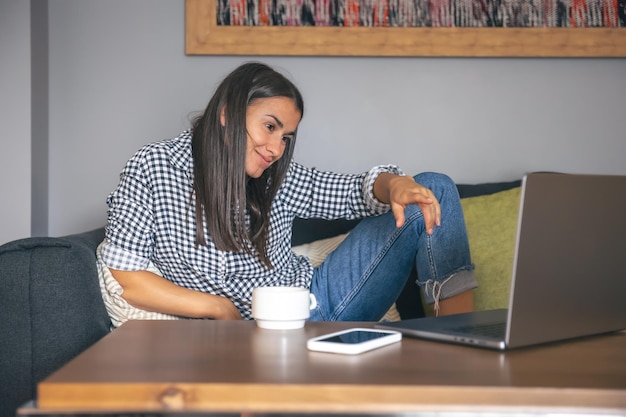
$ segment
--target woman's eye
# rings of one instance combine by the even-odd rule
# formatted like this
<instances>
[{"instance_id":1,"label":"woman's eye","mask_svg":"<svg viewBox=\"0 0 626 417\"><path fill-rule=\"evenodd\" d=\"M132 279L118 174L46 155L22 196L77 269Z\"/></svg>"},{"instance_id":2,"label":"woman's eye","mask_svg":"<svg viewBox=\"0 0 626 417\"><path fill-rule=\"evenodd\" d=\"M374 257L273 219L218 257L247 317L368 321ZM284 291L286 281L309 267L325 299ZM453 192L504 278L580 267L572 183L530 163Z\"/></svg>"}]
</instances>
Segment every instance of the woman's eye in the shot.
<instances>
[{"instance_id":1,"label":"woman's eye","mask_svg":"<svg viewBox=\"0 0 626 417\"><path fill-rule=\"evenodd\" d=\"M274 125L270 124L267 124L266 127L270 132L273 132L275 128Z\"/></svg>"},{"instance_id":2,"label":"woman's eye","mask_svg":"<svg viewBox=\"0 0 626 417\"><path fill-rule=\"evenodd\" d=\"M292 136L283 136L282 138L283 142L287 143L288 142L292 139Z\"/></svg>"}]
</instances>

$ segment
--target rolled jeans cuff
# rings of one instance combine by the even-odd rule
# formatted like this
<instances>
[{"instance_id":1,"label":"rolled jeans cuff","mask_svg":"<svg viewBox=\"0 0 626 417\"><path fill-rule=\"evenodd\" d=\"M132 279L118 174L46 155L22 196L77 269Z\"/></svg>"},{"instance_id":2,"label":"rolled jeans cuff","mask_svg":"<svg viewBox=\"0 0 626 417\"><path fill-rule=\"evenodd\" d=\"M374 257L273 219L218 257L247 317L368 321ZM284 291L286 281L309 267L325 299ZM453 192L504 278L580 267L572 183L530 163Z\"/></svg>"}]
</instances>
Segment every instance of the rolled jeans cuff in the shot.
<instances>
[{"instance_id":1,"label":"rolled jeans cuff","mask_svg":"<svg viewBox=\"0 0 626 417\"><path fill-rule=\"evenodd\" d=\"M469 269L462 269L451 275L442 281L429 280L425 282L418 282L418 285L423 288L424 300L429 304L437 304L442 300L452 297L472 289L477 288L478 284L475 276L473 270Z\"/></svg>"}]
</instances>

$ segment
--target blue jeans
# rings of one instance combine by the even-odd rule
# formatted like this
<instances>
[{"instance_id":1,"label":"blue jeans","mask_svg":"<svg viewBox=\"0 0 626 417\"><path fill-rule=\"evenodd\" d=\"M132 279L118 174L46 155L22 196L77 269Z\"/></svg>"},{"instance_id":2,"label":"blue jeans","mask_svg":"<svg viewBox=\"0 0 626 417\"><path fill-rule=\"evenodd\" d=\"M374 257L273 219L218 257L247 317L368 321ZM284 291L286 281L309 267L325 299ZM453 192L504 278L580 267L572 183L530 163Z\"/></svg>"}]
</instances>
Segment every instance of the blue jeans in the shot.
<instances>
[{"instance_id":1,"label":"blue jeans","mask_svg":"<svg viewBox=\"0 0 626 417\"><path fill-rule=\"evenodd\" d=\"M362 220L314 272L310 289L317 299L318 306L311 313L310 321L377 321L383 316L400 295L414 264L417 268L419 285L422 289L426 302L431 303L462 293L477 286L473 272L464 218L457 189L453 181L445 175L434 173L424 173L414 176L415 181L432 190L441 205L441 226L435 226L432 236L426 233L422 212L416 204L405 209L406 221L402 227L397 228L392 212Z\"/></svg>"}]
</instances>

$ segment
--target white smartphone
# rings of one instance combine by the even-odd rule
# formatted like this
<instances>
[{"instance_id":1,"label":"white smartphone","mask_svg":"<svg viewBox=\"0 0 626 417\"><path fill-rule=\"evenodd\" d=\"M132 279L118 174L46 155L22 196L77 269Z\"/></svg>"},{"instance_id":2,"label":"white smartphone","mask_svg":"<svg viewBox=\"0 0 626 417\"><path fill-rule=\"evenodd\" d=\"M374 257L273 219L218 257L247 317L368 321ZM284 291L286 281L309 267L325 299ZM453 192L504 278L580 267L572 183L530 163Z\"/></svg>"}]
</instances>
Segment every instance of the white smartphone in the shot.
<instances>
[{"instance_id":1,"label":"white smartphone","mask_svg":"<svg viewBox=\"0 0 626 417\"><path fill-rule=\"evenodd\" d=\"M402 337L401 333L396 331L365 328L353 328L345 330L319 336L312 338L307 341L307 347L309 350L344 354L358 354L387 345L401 341Z\"/></svg>"}]
</instances>

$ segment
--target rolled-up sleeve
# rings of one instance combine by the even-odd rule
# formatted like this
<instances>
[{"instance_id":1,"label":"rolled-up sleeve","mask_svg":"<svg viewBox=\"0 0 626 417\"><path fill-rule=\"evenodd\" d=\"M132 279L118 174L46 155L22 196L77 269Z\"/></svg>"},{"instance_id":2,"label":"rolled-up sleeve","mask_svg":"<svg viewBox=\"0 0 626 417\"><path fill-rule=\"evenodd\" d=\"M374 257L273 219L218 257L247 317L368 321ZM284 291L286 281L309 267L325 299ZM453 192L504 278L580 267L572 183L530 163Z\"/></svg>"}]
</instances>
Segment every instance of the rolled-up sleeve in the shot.
<instances>
[{"instance_id":1,"label":"rolled-up sleeve","mask_svg":"<svg viewBox=\"0 0 626 417\"><path fill-rule=\"evenodd\" d=\"M144 159L139 152L131 158L122 172L119 186L106 198L109 208L107 212L108 220L105 232L105 244L102 250L103 261L110 268L122 270L142 270L148 267L154 248L153 226L154 218L152 211L152 195Z\"/></svg>"},{"instance_id":2,"label":"rolled-up sleeve","mask_svg":"<svg viewBox=\"0 0 626 417\"><path fill-rule=\"evenodd\" d=\"M390 205L382 202L375 197L373 189L377 177L382 173L389 173L397 175L404 175L403 171L398 167L394 165L378 165L369 170L364 177L362 184L362 192L365 205L370 212L376 214L383 214L390 210Z\"/></svg>"},{"instance_id":3,"label":"rolled-up sleeve","mask_svg":"<svg viewBox=\"0 0 626 417\"><path fill-rule=\"evenodd\" d=\"M296 216L304 218L322 218L329 219L338 218L353 219L382 214L390 210L390 206L376 199L373 192L373 187L377 177L384 172L403 175L402 171L394 165L381 165L359 174L343 174L319 170L312 168L306 168L296 163L292 163L290 170L281 191L278 196L283 205L290 208Z\"/></svg>"}]
</instances>

